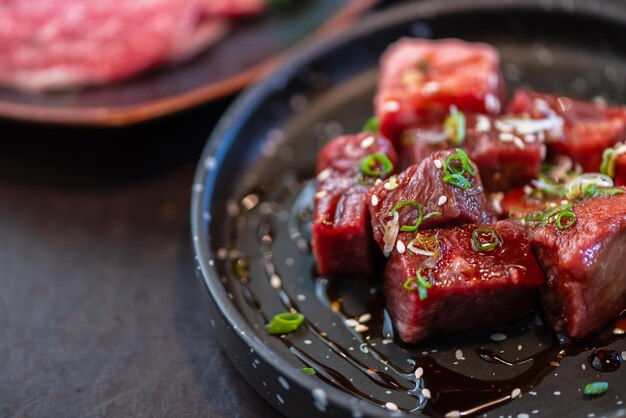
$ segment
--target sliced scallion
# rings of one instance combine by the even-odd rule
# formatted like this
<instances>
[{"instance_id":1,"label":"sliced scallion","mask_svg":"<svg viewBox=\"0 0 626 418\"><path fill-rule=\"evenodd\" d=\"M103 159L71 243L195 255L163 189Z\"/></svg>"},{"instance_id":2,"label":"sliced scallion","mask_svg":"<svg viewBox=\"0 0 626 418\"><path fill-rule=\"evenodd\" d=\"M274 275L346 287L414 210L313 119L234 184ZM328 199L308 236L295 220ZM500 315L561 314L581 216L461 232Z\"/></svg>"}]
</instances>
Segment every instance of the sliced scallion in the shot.
<instances>
[{"instance_id":1,"label":"sliced scallion","mask_svg":"<svg viewBox=\"0 0 626 418\"><path fill-rule=\"evenodd\" d=\"M567 229L571 227L575 224L576 220L576 216L573 212L569 211L564 211L559 213L556 219L556 225L559 230L563 230Z\"/></svg>"},{"instance_id":2,"label":"sliced scallion","mask_svg":"<svg viewBox=\"0 0 626 418\"><path fill-rule=\"evenodd\" d=\"M418 202L412 201L402 201L395 205L391 210L390 215L393 216L401 207L406 206L410 206L414 208L418 211L418 217L413 225L404 225L400 227L400 230L406 232L412 232L418 229L423 219L424 219L423 214L423 209L422 205Z\"/></svg>"},{"instance_id":3,"label":"sliced scallion","mask_svg":"<svg viewBox=\"0 0 626 418\"><path fill-rule=\"evenodd\" d=\"M501 243L501 239L493 229L489 227L481 227L476 229L471 233L472 246L475 251L490 251L497 247Z\"/></svg>"},{"instance_id":4,"label":"sliced scallion","mask_svg":"<svg viewBox=\"0 0 626 418\"><path fill-rule=\"evenodd\" d=\"M269 324L266 325L266 330L269 334L276 335L280 335L290 333L296 331L305 319L304 315L300 313L284 312L273 317Z\"/></svg>"},{"instance_id":5,"label":"sliced scallion","mask_svg":"<svg viewBox=\"0 0 626 418\"><path fill-rule=\"evenodd\" d=\"M587 396L594 396L601 395L607 392L609 386L608 382L595 382L585 385L584 390L584 395Z\"/></svg>"},{"instance_id":6,"label":"sliced scallion","mask_svg":"<svg viewBox=\"0 0 626 418\"><path fill-rule=\"evenodd\" d=\"M382 177L392 172L394 167L392 163L387 156L381 153L375 153L361 160L359 167L363 175L371 177Z\"/></svg>"},{"instance_id":7,"label":"sliced scallion","mask_svg":"<svg viewBox=\"0 0 626 418\"><path fill-rule=\"evenodd\" d=\"M444 176L443 181L459 188L465 190L471 187L471 183L461 174L451 174Z\"/></svg>"},{"instance_id":8,"label":"sliced scallion","mask_svg":"<svg viewBox=\"0 0 626 418\"><path fill-rule=\"evenodd\" d=\"M444 128L447 134L449 139L452 144L457 145L461 144L465 140L466 132L466 120L465 115L461 112L456 111L452 113L445 119L444 124Z\"/></svg>"},{"instance_id":9,"label":"sliced scallion","mask_svg":"<svg viewBox=\"0 0 626 418\"><path fill-rule=\"evenodd\" d=\"M363 131L368 132L376 132L379 130L380 126L380 122L378 118L374 116L367 120L363 127Z\"/></svg>"},{"instance_id":10,"label":"sliced scallion","mask_svg":"<svg viewBox=\"0 0 626 418\"><path fill-rule=\"evenodd\" d=\"M302 368L301 371L303 373L306 375L310 376L316 374L316 373L315 369L308 367L304 367L306 368Z\"/></svg>"}]
</instances>

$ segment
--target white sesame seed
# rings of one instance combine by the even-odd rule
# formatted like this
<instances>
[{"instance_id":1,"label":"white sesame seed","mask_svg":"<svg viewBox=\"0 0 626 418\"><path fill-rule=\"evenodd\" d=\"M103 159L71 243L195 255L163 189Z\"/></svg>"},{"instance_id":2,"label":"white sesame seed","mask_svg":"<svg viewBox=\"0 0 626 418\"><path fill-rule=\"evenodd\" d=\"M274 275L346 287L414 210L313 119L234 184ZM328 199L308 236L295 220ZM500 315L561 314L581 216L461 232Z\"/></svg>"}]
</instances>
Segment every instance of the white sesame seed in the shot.
<instances>
[{"instance_id":1,"label":"white sesame seed","mask_svg":"<svg viewBox=\"0 0 626 418\"><path fill-rule=\"evenodd\" d=\"M440 90L441 87L439 83L434 81L432 81L424 84L422 91L425 94L430 95L436 93Z\"/></svg>"},{"instance_id":2,"label":"white sesame seed","mask_svg":"<svg viewBox=\"0 0 626 418\"><path fill-rule=\"evenodd\" d=\"M369 327L363 324L359 324L355 326L355 331L360 333L365 332L369 330Z\"/></svg>"},{"instance_id":3,"label":"white sesame seed","mask_svg":"<svg viewBox=\"0 0 626 418\"><path fill-rule=\"evenodd\" d=\"M521 389L517 388L515 388L511 393L511 399L514 399L520 396L521 394Z\"/></svg>"},{"instance_id":4,"label":"white sesame seed","mask_svg":"<svg viewBox=\"0 0 626 418\"><path fill-rule=\"evenodd\" d=\"M450 412L446 413L445 418L459 418L462 416L460 411L458 410L454 410L452 411L448 411Z\"/></svg>"},{"instance_id":5,"label":"white sesame seed","mask_svg":"<svg viewBox=\"0 0 626 418\"><path fill-rule=\"evenodd\" d=\"M281 287L282 285L282 281L280 277L278 275L274 274L273 274L270 279L270 284L272 287L273 288L277 289Z\"/></svg>"},{"instance_id":6,"label":"white sesame seed","mask_svg":"<svg viewBox=\"0 0 626 418\"><path fill-rule=\"evenodd\" d=\"M369 136L362 140L361 145L360 143L361 148L366 149L373 145L375 141L375 139L373 136Z\"/></svg>"},{"instance_id":7,"label":"white sesame seed","mask_svg":"<svg viewBox=\"0 0 626 418\"><path fill-rule=\"evenodd\" d=\"M525 144L519 137L515 137L513 141L516 146L520 149L522 150L525 149L526 145Z\"/></svg>"},{"instance_id":8,"label":"white sesame seed","mask_svg":"<svg viewBox=\"0 0 626 418\"><path fill-rule=\"evenodd\" d=\"M480 116L477 116L476 130L480 132L487 132L491 130L491 123L489 118L483 115L478 115Z\"/></svg>"},{"instance_id":9,"label":"white sesame seed","mask_svg":"<svg viewBox=\"0 0 626 418\"><path fill-rule=\"evenodd\" d=\"M366 314L362 314L358 319L358 320L360 323L364 323L368 322L371 318L372 317L370 313L364 313Z\"/></svg>"},{"instance_id":10,"label":"white sesame seed","mask_svg":"<svg viewBox=\"0 0 626 418\"><path fill-rule=\"evenodd\" d=\"M319 199L324 197L328 195L328 192L324 190L323 190L321 191L320 191L315 194L315 198Z\"/></svg>"},{"instance_id":11,"label":"white sesame seed","mask_svg":"<svg viewBox=\"0 0 626 418\"><path fill-rule=\"evenodd\" d=\"M357 327L355 326L359 325L358 321L354 319L346 319L345 322L346 325L350 327Z\"/></svg>"},{"instance_id":12,"label":"white sesame seed","mask_svg":"<svg viewBox=\"0 0 626 418\"><path fill-rule=\"evenodd\" d=\"M432 397L430 390L426 388L425 388L421 390L421 393L425 398L430 399L431 399L431 395Z\"/></svg>"},{"instance_id":13,"label":"white sesame seed","mask_svg":"<svg viewBox=\"0 0 626 418\"><path fill-rule=\"evenodd\" d=\"M434 163L435 167L439 169L441 169L443 166L442 162L440 161L442 160L436 159L435 158Z\"/></svg>"},{"instance_id":14,"label":"white sesame seed","mask_svg":"<svg viewBox=\"0 0 626 418\"><path fill-rule=\"evenodd\" d=\"M308 340L304 340L304 344L308 345L312 344L312 341L307 339Z\"/></svg>"},{"instance_id":15,"label":"white sesame seed","mask_svg":"<svg viewBox=\"0 0 626 418\"><path fill-rule=\"evenodd\" d=\"M500 100L495 96L491 94L487 94L485 97L485 106L486 110L490 113L495 114L499 113L501 108Z\"/></svg>"},{"instance_id":16,"label":"white sesame seed","mask_svg":"<svg viewBox=\"0 0 626 418\"><path fill-rule=\"evenodd\" d=\"M317 175L317 180L319 181L323 181L327 179L331 175L332 171L330 168L327 168L323 170Z\"/></svg>"},{"instance_id":17,"label":"white sesame seed","mask_svg":"<svg viewBox=\"0 0 626 418\"><path fill-rule=\"evenodd\" d=\"M586 370L586 365L584 364L581 365L582 370Z\"/></svg>"},{"instance_id":18,"label":"white sesame seed","mask_svg":"<svg viewBox=\"0 0 626 418\"><path fill-rule=\"evenodd\" d=\"M399 409L398 407L395 403L391 402L387 402L385 405L386 408L391 411L397 412Z\"/></svg>"},{"instance_id":19,"label":"white sesame seed","mask_svg":"<svg viewBox=\"0 0 626 418\"><path fill-rule=\"evenodd\" d=\"M404 243L400 240L398 240L396 244L396 248L399 254L404 254L406 250L406 247Z\"/></svg>"},{"instance_id":20,"label":"white sesame seed","mask_svg":"<svg viewBox=\"0 0 626 418\"><path fill-rule=\"evenodd\" d=\"M397 178L395 175L389 178L387 182L385 182L384 187L387 190L393 190L397 188L398 187Z\"/></svg>"},{"instance_id":21,"label":"white sesame seed","mask_svg":"<svg viewBox=\"0 0 626 418\"><path fill-rule=\"evenodd\" d=\"M414 374L417 379L421 378L423 374L423 369L422 367L418 367L415 371Z\"/></svg>"},{"instance_id":22,"label":"white sesame seed","mask_svg":"<svg viewBox=\"0 0 626 418\"><path fill-rule=\"evenodd\" d=\"M378 205L379 201L378 197L377 196L373 194L371 197L371 205L375 207L376 206Z\"/></svg>"},{"instance_id":23,"label":"white sesame seed","mask_svg":"<svg viewBox=\"0 0 626 418\"><path fill-rule=\"evenodd\" d=\"M519 350L517 351L521 351L523 347L521 346L523 345L518 345L517 349Z\"/></svg>"},{"instance_id":24,"label":"white sesame seed","mask_svg":"<svg viewBox=\"0 0 626 418\"><path fill-rule=\"evenodd\" d=\"M447 197L444 195L443 195L439 197L438 201L438 205L440 206L444 205L447 201Z\"/></svg>"},{"instance_id":25,"label":"white sesame seed","mask_svg":"<svg viewBox=\"0 0 626 418\"><path fill-rule=\"evenodd\" d=\"M501 132L498 136L501 141L506 142L512 142L517 137L511 133L507 132Z\"/></svg>"},{"instance_id":26,"label":"white sesame seed","mask_svg":"<svg viewBox=\"0 0 626 418\"><path fill-rule=\"evenodd\" d=\"M394 341L391 339L383 339L382 342L385 345L392 343Z\"/></svg>"},{"instance_id":27,"label":"white sesame seed","mask_svg":"<svg viewBox=\"0 0 626 418\"><path fill-rule=\"evenodd\" d=\"M458 360L465 360L465 358L463 354L462 350L458 349L455 352L455 358Z\"/></svg>"},{"instance_id":28,"label":"white sesame seed","mask_svg":"<svg viewBox=\"0 0 626 418\"><path fill-rule=\"evenodd\" d=\"M559 391L555 391L552 393L556 396L560 396L561 394L561 392Z\"/></svg>"},{"instance_id":29,"label":"white sesame seed","mask_svg":"<svg viewBox=\"0 0 626 418\"><path fill-rule=\"evenodd\" d=\"M389 100L391 101L387 101L383 104L382 109L387 112L395 112L399 111L400 107L400 105L397 101Z\"/></svg>"}]
</instances>

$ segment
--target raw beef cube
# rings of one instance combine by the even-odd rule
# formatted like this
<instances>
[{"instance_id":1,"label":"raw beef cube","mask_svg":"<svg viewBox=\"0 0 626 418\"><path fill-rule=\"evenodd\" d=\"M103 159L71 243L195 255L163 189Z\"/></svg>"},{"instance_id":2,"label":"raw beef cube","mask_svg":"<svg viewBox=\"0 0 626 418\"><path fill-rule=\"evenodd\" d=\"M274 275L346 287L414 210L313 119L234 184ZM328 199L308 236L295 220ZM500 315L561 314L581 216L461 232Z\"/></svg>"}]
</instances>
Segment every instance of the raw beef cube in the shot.
<instances>
[{"instance_id":1,"label":"raw beef cube","mask_svg":"<svg viewBox=\"0 0 626 418\"><path fill-rule=\"evenodd\" d=\"M463 111L498 114L505 97L504 81L499 70L499 56L495 49L485 44L477 43L469 43L452 39L437 40L411 39L406 38L398 41L389 47L380 60L381 73L375 103L376 114L379 118L381 133L396 142L404 129L417 126L429 120L442 121L452 105Z\"/></svg>"},{"instance_id":2,"label":"raw beef cube","mask_svg":"<svg viewBox=\"0 0 626 418\"><path fill-rule=\"evenodd\" d=\"M464 139L460 145L478 166L486 191L505 191L516 187L520 187L537 178L546 152L543 142L552 125L551 119L534 120L512 116L495 117L475 114L458 115L465 120ZM406 131L402 137L400 149L402 163L416 164L427 155L437 149L448 149L454 146L450 141L444 125L438 124L427 128L419 128ZM436 142L438 136L444 140Z\"/></svg>"},{"instance_id":3,"label":"raw beef cube","mask_svg":"<svg viewBox=\"0 0 626 418\"><path fill-rule=\"evenodd\" d=\"M558 96L524 90L517 90L508 108L509 113L524 114L534 118L552 118L557 121L562 118L562 129L556 129L546 139L549 158L559 155L567 156L582 167L584 172L597 172L601 163L602 153L605 149L624 139L626 135L626 108L601 106L588 102L564 96Z\"/></svg>"},{"instance_id":4,"label":"raw beef cube","mask_svg":"<svg viewBox=\"0 0 626 418\"><path fill-rule=\"evenodd\" d=\"M489 208L478 171L474 165L469 162L474 175L464 172L461 176L467 183L465 189L444 180L446 159L452 157L454 166L459 165L459 154L453 150L435 152L425 159L418 165L411 166L402 173L374 186L370 191L369 205L375 242L388 254L393 249L395 232L412 227L420 218L420 211L423 218L418 228L429 228L467 223L489 222L493 220L493 216ZM399 205L404 205L396 209L397 225L395 223L394 209ZM401 202L413 202L405 205ZM437 215L427 217L433 213Z\"/></svg>"},{"instance_id":5,"label":"raw beef cube","mask_svg":"<svg viewBox=\"0 0 626 418\"><path fill-rule=\"evenodd\" d=\"M555 222L537 228L532 237L533 249L546 275L547 286L540 291L545 314L555 330L574 338L581 338L598 329L626 309L626 217L626 193L614 196L605 196L588 199L574 205L572 211L576 217L575 222L571 227L560 230ZM572 219L561 219L561 226L567 226Z\"/></svg>"},{"instance_id":6,"label":"raw beef cube","mask_svg":"<svg viewBox=\"0 0 626 418\"><path fill-rule=\"evenodd\" d=\"M491 194L492 202L499 200L499 204L495 204L499 208L495 210L501 218L518 218L523 217L536 211L543 210L546 204L554 199L547 200L543 197L539 198L534 194L530 193L524 188L518 188L505 193Z\"/></svg>"},{"instance_id":7,"label":"raw beef cube","mask_svg":"<svg viewBox=\"0 0 626 418\"><path fill-rule=\"evenodd\" d=\"M375 179L361 176L359 167L364 158L377 153L385 154L393 165L397 164L397 157L390 142L386 139L363 133L358 135L350 135L337 138L326 145L321 151L318 158L317 192L315 196L312 232L312 245L318 272L322 275L341 275L368 276L373 273L380 258L380 251L373 241L367 203L369 188L368 183Z\"/></svg>"},{"instance_id":8,"label":"raw beef cube","mask_svg":"<svg viewBox=\"0 0 626 418\"><path fill-rule=\"evenodd\" d=\"M614 178L615 185L620 186L626 186L626 153L619 155L616 161L615 172Z\"/></svg>"},{"instance_id":9,"label":"raw beef cube","mask_svg":"<svg viewBox=\"0 0 626 418\"><path fill-rule=\"evenodd\" d=\"M523 227L517 223L506 220L494 224L466 225L443 229L428 230L419 233L426 237L437 237L440 249L432 255L417 254L410 250L408 241L405 253L394 252L389 259L384 274L384 289L388 308L398 335L405 343L414 344L434 335L448 333L501 323L524 316L532 311L532 291L544 283L543 274L534 257ZM417 282L418 272L423 279L423 283ZM474 233L478 245L471 239ZM408 240L405 234L401 239Z\"/></svg>"}]
</instances>

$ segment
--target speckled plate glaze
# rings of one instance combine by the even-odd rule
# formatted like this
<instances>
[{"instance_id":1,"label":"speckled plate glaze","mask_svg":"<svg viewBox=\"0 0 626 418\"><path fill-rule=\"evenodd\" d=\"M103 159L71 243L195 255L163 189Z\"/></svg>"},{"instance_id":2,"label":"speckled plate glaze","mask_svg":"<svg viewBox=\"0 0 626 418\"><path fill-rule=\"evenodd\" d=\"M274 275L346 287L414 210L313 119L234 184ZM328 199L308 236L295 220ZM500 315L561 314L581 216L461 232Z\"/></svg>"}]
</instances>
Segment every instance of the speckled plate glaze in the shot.
<instances>
[{"instance_id":1,"label":"speckled plate glaze","mask_svg":"<svg viewBox=\"0 0 626 418\"><path fill-rule=\"evenodd\" d=\"M47 94L33 94L0 87L0 117L36 122L70 125L109 126L129 125L169 114L235 93L257 78L260 73L275 65L282 54L290 48L323 34L332 33L343 28L374 5L378 0L308 0L281 11L275 10L258 17L236 21L226 36L214 45L189 60L162 67L122 82L70 91L64 91Z\"/></svg>"},{"instance_id":2,"label":"speckled plate glaze","mask_svg":"<svg viewBox=\"0 0 626 418\"><path fill-rule=\"evenodd\" d=\"M312 177L317 151L331 138L344 132L357 132L371 114L378 59L386 46L404 35L432 38L454 37L490 43L500 51L507 80L512 87L521 86L622 103L626 102L626 6L615 2L499 0L447 1L421 1L383 13L336 39L305 50L237 100L215 130L203 154L193 188L192 215L193 240L199 272L211 293L213 313L210 324L230 358L252 386L283 414L295 417L342 416L514 416L611 417L626 416L626 366L609 374L592 369L587 358L595 348L607 347L626 357L626 341L614 332L615 323L588 340L571 344L542 326L539 314L511 324L431 340L415 347L407 347L393 339L378 282L317 277L308 244ZM263 326L274 315L292 308L303 313L307 319L297 332L280 338L266 334ZM582 395L584 384L602 380L610 383L608 393L592 399ZM311 377L301 372L306 366L317 370Z\"/></svg>"}]
</instances>

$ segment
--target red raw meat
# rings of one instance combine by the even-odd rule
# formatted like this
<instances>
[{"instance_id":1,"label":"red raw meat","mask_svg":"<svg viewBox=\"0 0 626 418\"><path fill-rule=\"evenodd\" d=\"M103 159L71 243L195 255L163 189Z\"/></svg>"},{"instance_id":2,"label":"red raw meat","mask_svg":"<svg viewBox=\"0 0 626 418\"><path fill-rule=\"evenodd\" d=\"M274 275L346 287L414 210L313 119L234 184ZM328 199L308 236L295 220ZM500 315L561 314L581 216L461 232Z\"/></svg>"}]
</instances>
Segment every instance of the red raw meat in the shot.
<instances>
[{"instance_id":1,"label":"red raw meat","mask_svg":"<svg viewBox=\"0 0 626 418\"><path fill-rule=\"evenodd\" d=\"M384 236L386 227L392 218L391 211L399 203L405 201L415 201L423 206L423 215L434 212L442 213L422 221L420 228L428 228L467 223L476 223L489 222L493 220L493 216L489 208L483 189L480 176L478 172L473 176L465 175L471 186L467 189L462 189L451 184L443 181L444 172L441 166L444 161L456 152L447 150L436 152L425 159L418 165L411 166L397 176L393 176L388 180L373 187L370 191L370 197L368 201L371 216L374 239L381 248L385 248ZM398 209L398 219L400 227L413 225L419 217L419 212L413 206L406 206Z\"/></svg>"},{"instance_id":2,"label":"red raw meat","mask_svg":"<svg viewBox=\"0 0 626 418\"><path fill-rule=\"evenodd\" d=\"M505 90L503 78L499 70L499 56L495 49L485 44L471 43L450 39L432 41L428 40L407 38L399 41L390 46L381 59L381 73L375 103L376 114L379 118L381 133L396 143L404 129L418 126L427 121L441 121L449 111L450 106L454 105L461 111L498 114L505 99Z\"/></svg>"},{"instance_id":3,"label":"red raw meat","mask_svg":"<svg viewBox=\"0 0 626 418\"><path fill-rule=\"evenodd\" d=\"M532 291L544 283L543 274L532 253L530 244L522 226L512 221L501 221L496 224L466 225L444 229L437 229L420 232L426 236L437 236L440 243L440 254L431 257L414 253L407 249L404 253L394 252L389 259L384 275L384 289L388 308L398 335L405 343L414 344L434 335L448 333L501 323L526 315L532 310ZM478 252L472 247L471 235L479 227L491 227L501 239L501 243L490 251ZM407 279L416 277L417 271L424 265L429 266L420 271L429 278L432 287L427 291L426 299L420 300L419 292L405 289ZM406 234L401 238L407 241L411 238Z\"/></svg>"},{"instance_id":4,"label":"red raw meat","mask_svg":"<svg viewBox=\"0 0 626 418\"><path fill-rule=\"evenodd\" d=\"M576 221L572 227L560 231L554 223L537 228L532 236L533 249L546 274L547 286L540 290L545 313L547 318L555 330L574 338L581 338L598 329L626 309L626 217L626 193L615 196L606 196L589 199L575 205L572 210L576 217Z\"/></svg>"},{"instance_id":5,"label":"red raw meat","mask_svg":"<svg viewBox=\"0 0 626 418\"><path fill-rule=\"evenodd\" d=\"M500 196L492 196L492 199L499 199L499 211L497 211L502 218L509 218L513 212L514 217L520 217L528 214L534 211L543 210L547 203L555 199L548 199L547 201L545 197L541 199L536 198L529 194L522 188L518 188L504 193Z\"/></svg>"},{"instance_id":6,"label":"red raw meat","mask_svg":"<svg viewBox=\"0 0 626 418\"><path fill-rule=\"evenodd\" d=\"M493 117L485 115L469 114L464 116L466 121L465 138L460 147L464 149L479 168L482 181L487 191L503 191L522 186L537 178L546 152L543 142L552 124L549 119L535 120L518 118L513 116ZM435 143L432 139L442 138L447 134L441 123L430 126L408 130L402 135L400 150L402 164L417 164L426 156L437 149L447 149L455 147L448 139Z\"/></svg>"},{"instance_id":7,"label":"red raw meat","mask_svg":"<svg viewBox=\"0 0 626 418\"><path fill-rule=\"evenodd\" d=\"M508 108L508 113L525 114L534 118L561 117L563 121L563 129L546 138L546 143L548 147L548 155L552 160L555 156L562 155L567 156L580 165L585 172L597 172L602 160L602 154L605 149L612 146L619 141L623 141L626 136L626 108L620 107L606 107L564 96L559 96L524 90L517 90Z\"/></svg>"},{"instance_id":8,"label":"red raw meat","mask_svg":"<svg viewBox=\"0 0 626 418\"><path fill-rule=\"evenodd\" d=\"M626 186L626 153L625 153L618 156L616 160L615 169L615 175L614 177L615 185L620 186Z\"/></svg>"},{"instance_id":9,"label":"red raw meat","mask_svg":"<svg viewBox=\"0 0 626 418\"><path fill-rule=\"evenodd\" d=\"M162 64L187 57L215 42L225 34L229 25L223 17L259 12L265 8L265 0L239 0L234 2L225 0L59 0L55 1L33 0L4 0L0 6L0 84L30 90L46 90L108 83L124 79Z\"/></svg>"},{"instance_id":10,"label":"red raw meat","mask_svg":"<svg viewBox=\"0 0 626 418\"><path fill-rule=\"evenodd\" d=\"M318 158L317 192L314 204L314 214L312 230L312 246L319 274L324 275L353 276L371 276L381 258L380 252L373 240L367 204L368 194L370 186L360 185L357 181L360 173L359 164L367 156L377 153L385 154L393 164L397 165L397 156L391 144L387 139L374 136L368 132L357 135L351 135L340 137L328 143L320 152Z\"/></svg>"}]
</instances>

